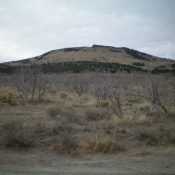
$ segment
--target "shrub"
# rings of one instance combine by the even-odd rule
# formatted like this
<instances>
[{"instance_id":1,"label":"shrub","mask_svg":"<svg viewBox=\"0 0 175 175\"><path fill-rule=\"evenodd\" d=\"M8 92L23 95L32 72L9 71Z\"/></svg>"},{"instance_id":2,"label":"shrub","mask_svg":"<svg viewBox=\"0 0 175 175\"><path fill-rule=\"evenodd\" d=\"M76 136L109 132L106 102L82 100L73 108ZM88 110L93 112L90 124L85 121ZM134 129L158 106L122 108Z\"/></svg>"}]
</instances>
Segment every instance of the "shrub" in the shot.
<instances>
[{"instance_id":1,"label":"shrub","mask_svg":"<svg viewBox=\"0 0 175 175\"><path fill-rule=\"evenodd\" d=\"M150 105L147 105L147 104L143 106L139 109L145 113L147 113L150 109Z\"/></svg>"},{"instance_id":2,"label":"shrub","mask_svg":"<svg viewBox=\"0 0 175 175\"><path fill-rule=\"evenodd\" d=\"M63 91L60 95L61 100L62 99L65 99L69 96L65 93Z\"/></svg>"},{"instance_id":3,"label":"shrub","mask_svg":"<svg viewBox=\"0 0 175 175\"><path fill-rule=\"evenodd\" d=\"M175 144L175 132L169 132L168 137L168 142L174 144Z\"/></svg>"},{"instance_id":4,"label":"shrub","mask_svg":"<svg viewBox=\"0 0 175 175\"><path fill-rule=\"evenodd\" d=\"M145 66L145 63L141 62L136 62L132 63L134 66Z\"/></svg>"},{"instance_id":5,"label":"shrub","mask_svg":"<svg viewBox=\"0 0 175 175\"><path fill-rule=\"evenodd\" d=\"M98 120L102 120L106 118L110 117L109 111L108 113L107 110L103 109L88 109L85 113L87 117L87 119L91 120L95 120L93 121Z\"/></svg>"},{"instance_id":6,"label":"shrub","mask_svg":"<svg viewBox=\"0 0 175 175\"><path fill-rule=\"evenodd\" d=\"M165 130L164 128L160 128L156 131L142 131L139 135L139 137L138 137L140 141L142 141L147 145L156 146L158 145L173 144L175 143L175 137L174 132L173 132L169 130Z\"/></svg>"},{"instance_id":7,"label":"shrub","mask_svg":"<svg viewBox=\"0 0 175 175\"><path fill-rule=\"evenodd\" d=\"M77 61L75 62L69 62L49 64L43 64L42 67L42 71L45 73L51 73L66 72L70 72L79 73L87 71L97 71L97 70L102 72L105 70L114 73L118 71L127 71L125 72L138 71L144 72L147 70L144 70L140 67L135 67L137 66L123 64L115 63L109 63L93 61Z\"/></svg>"},{"instance_id":8,"label":"shrub","mask_svg":"<svg viewBox=\"0 0 175 175\"><path fill-rule=\"evenodd\" d=\"M49 108L48 108L47 112L50 117L54 119L58 119L63 122L63 121L67 121L72 122L76 120L77 118L77 116L75 112L72 108L68 107L53 106Z\"/></svg>"},{"instance_id":9,"label":"shrub","mask_svg":"<svg viewBox=\"0 0 175 175\"><path fill-rule=\"evenodd\" d=\"M13 94L12 93L8 93L8 94L0 97L0 101L3 103L6 103L12 106L18 105L17 104Z\"/></svg>"},{"instance_id":10,"label":"shrub","mask_svg":"<svg viewBox=\"0 0 175 175\"><path fill-rule=\"evenodd\" d=\"M106 108L110 106L110 102L108 101L100 101L99 103L98 101L97 107L105 107Z\"/></svg>"},{"instance_id":11,"label":"shrub","mask_svg":"<svg viewBox=\"0 0 175 175\"><path fill-rule=\"evenodd\" d=\"M172 111L168 113L167 112L166 116L171 118L175 118L175 111Z\"/></svg>"},{"instance_id":12,"label":"shrub","mask_svg":"<svg viewBox=\"0 0 175 175\"><path fill-rule=\"evenodd\" d=\"M88 143L88 147L91 151L95 152L104 153L112 153L124 150L124 146L119 142L111 138L96 138L95 140L91 141Z\"/></svg>"},{"instance_id":13,"label":"shrub","mask_svg":"<svg viewBox=\"0 0 175 175\"><path fill-rule=\"evenodd\" d=\"M57 90L53 89L51 89L47 92L50 93L52 95L56 95L57 94Z\"/></svg>"},{"instance_id":14,"label":"shrub","mask_svg":"<svg viewBox=\"0 0 175 175\"><path fill-rule=\"evenodd\" d=\"M140 100L136 98L132 97L129 97L127 100L127 104L132 104L130 105L135 104L141 103L140 102Z\"/></svg>"},{"instance_id":15,"label":"shrub","mask_svg":"<svg viewBox=\"0 0 175 175\"><path fill-rule=\"evenodd\" d=\"M72 134L68 133L64 133L61 137L54 139L52 145L53 149L59 153L64 153L73 155L77 153L77 149L79 145L78 141L77 140Z\"/></svg>"},{"instance_id":16,"label":"shrub","mask_svg":"<svg viewBox=\"0 0 175 175\"><path fill-rule=\"evenodd\" d=\"M141 125L150 125L152 124L152 120L149 119L144 116L140 116L138 117L124 117L123 119L117 120L115 121L114 119L114 124L116 121L116 125L121 126L126 126Z\"/></svg>"},{"instance_id":17,"label":"shrub","mask_svg":"<svg viewBox=\"0 0 175 175\"><path fill-rule=\"evenodd\" d=\"M173 73L173 70L166 68L163 69L158 67L155 67L151 72L154 74L169 73Z\"/></svg>"},{"instance_id":18,"label":"shrub","mask_svg":"<svg viewBox=\"0 0 175 175\"><path fill-rule=\"evenodd\" d=\"M5 125L5 140L6 144L5 142L6 147L13 148L28 148L34 145L33 144L33 143L31 139L30 140L30 135L31 133L26 130L25 129L22 125L21 121L13 121Z\"/></svg>"},{"instance_id":19,"label":"shrub","mask_svg":"<svg viewBox=\"0 0 175 175\"><path fill-rule=\"evenodd\" d=\"M146 132L141 132L139 136L139 140L143 141L146 145L160 145L161 143L161 139L158 137L160 136L152 133Z\"/></svg>"},{"instance_id":20,"label":"shrub","mask_svg":"<svg viewBox=\"0 0 175 175\"><path fill-rule=\"evenodd\" d=\"M73 135L69 134L65 134L63 137L62 142L62 146L65 152L71 154L73 154L76 150L78 147L78 142L76 138L75 140L75 137Z\"/></svg>"},{"instance_id":21,"label":"shrub","mask_svg":"<svg viewBox=\"0 0 175 175\"><path fill-rule=\"evenodd\" d=\"M53 118L54 118L58 115L60 114L61 108L57 106L51 106L53 107L49 107L47 110L48 115Z\"/></svg>"},{"instance_id":22,"label":"shrub","mask_svg":"<svg viewBox=\"0 0 175 175\"><path fill-rule=\"evenodd\" d=\"M53 121L53 124L51 128L51 135L59 135L65 133L71 133L72 131L72 124L71 124L68 122L57 121Z\"/></svg>"}]
</instances>

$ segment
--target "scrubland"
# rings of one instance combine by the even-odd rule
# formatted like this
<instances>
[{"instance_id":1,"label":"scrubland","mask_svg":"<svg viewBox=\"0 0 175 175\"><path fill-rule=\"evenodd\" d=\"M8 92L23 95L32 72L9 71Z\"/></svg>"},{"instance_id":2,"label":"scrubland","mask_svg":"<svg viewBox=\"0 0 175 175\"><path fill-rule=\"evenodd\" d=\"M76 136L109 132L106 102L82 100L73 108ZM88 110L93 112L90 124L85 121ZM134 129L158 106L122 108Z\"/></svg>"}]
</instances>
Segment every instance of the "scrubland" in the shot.
<instances>
[{"instance_id":1,"label":"scrubland","mask_svg":"<svg viewBox=\"0 0 175 175\"><path fill-rule=\"evenodd\" d=\"M2 75L0 89L0 147L5 150L24 151L37 149L63 155L65 154L73 156L101 154L118 155L116 154L137 155L150 155L154 154L163 155L175 155L175 130L174 126L175 122L175 80L173 76L161 76L130 74L121 73L115 74L101 73L67 74L49 75L40 75L35 77L35 85L31 83L32 76L28 79L27 75L13 76ZM27 83L23 82L25 78Z\"/></svg>"}]
</instances>

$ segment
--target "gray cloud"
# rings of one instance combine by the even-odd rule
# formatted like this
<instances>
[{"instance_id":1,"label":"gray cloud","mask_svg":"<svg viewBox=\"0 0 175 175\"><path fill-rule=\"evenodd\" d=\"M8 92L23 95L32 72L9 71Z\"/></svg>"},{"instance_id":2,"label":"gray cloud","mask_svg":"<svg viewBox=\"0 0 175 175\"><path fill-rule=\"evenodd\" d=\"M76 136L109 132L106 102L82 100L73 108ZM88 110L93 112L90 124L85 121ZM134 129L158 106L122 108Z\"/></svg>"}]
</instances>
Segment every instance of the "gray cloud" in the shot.
<instances>
[{"instance_id":1,"label":"gray cloud","mask_svg":"<svg viewBox=\"0 0 175 175\"><path fill-rule=\"evenodd\" d=\"M28 1L20 0L0 0L0 62L30 57L38 55L53 49L76 46L89 46L93 44L100 44L117 46L124 46L132 48L155 55L163 57L175 58L175 25L174 21L175 17L175 0L90 0L32 0Z\"/></svg>"}]
</instances>

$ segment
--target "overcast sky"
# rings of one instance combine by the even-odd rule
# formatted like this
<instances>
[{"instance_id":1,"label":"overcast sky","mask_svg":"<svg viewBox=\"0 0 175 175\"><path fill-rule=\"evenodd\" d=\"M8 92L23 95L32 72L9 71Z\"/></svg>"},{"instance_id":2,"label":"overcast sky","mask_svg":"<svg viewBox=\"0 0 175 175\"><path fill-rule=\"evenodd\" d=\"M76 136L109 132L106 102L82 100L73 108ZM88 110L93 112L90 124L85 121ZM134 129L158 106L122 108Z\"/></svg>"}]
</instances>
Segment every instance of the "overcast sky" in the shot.
<instances>
[{"instance_id":1,"label":"overcast sky","mask_svg":"<svg viewBox=\"0 0 175 175\"><path fill-rule=\"evenodd\" d=\"M109 45L119 47L127 47L135 49L158 56L170 58L175 58L175 0L0 0L0 62L22 59L39 55L50 50L67 47L86 46L90 46L94 44Z\"/></svg>"}]
</instances>

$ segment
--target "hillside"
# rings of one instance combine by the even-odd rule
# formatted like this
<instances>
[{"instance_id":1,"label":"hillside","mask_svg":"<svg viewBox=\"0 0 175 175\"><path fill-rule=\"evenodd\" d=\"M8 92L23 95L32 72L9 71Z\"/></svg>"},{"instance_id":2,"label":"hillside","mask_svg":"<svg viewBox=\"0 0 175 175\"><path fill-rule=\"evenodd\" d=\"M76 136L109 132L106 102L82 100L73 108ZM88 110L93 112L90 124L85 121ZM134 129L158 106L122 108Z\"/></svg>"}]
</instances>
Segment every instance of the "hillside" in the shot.
<instances>
[{"instance_id":1,"label":"hillside","mask_svg":"<svg viewBox=\"0 0 175 175\"><path fill-rule=\"evenodd\" d=\"M121 71L150 71L159 73L170 72L174 71L174 67L175 61L168 59L158 57L154 56L131 49L124 47L117 47L97 45L93 45L92 47L80 47L66 48L55 50L50 51L39 56L18 61L6 63L5 65L12 66L18 66L22 64L29 64L34 63L37 65L42 65L44 72L58 72L71 71L75 72L90 71L100 71L103 69L108 70L112 72ZM0 68L2 71L2 64Z\"/></svg>"}]
</instances>

